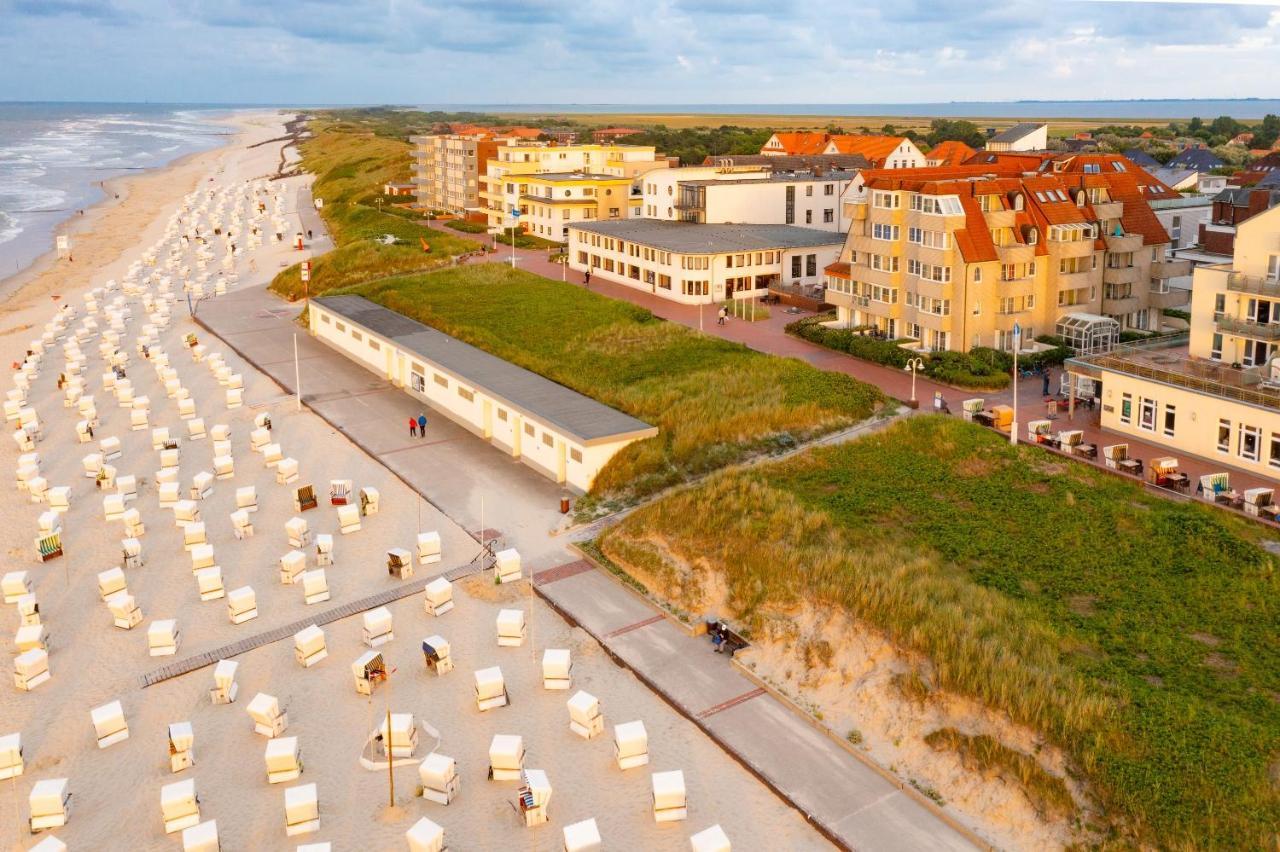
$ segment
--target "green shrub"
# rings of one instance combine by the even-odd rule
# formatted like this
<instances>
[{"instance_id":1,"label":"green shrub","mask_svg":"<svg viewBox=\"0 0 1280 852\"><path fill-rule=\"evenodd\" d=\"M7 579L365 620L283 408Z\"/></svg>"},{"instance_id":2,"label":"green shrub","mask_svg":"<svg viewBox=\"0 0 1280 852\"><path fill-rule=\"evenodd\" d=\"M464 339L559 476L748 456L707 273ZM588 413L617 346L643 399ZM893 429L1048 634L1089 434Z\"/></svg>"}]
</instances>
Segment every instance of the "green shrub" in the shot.
<instances>
[{"instance_id":1,"label":"green shrub","mask_svg":"<svg viewBox=\"0 0 1280 852\"><path fill-rule=\"evenodd\" d=\"M486 224L459 219L454 219L445 222L445 226L453 230L465 233L474 234L478 234L487 232L488 228Z\"/></svg>"}]
</instances>

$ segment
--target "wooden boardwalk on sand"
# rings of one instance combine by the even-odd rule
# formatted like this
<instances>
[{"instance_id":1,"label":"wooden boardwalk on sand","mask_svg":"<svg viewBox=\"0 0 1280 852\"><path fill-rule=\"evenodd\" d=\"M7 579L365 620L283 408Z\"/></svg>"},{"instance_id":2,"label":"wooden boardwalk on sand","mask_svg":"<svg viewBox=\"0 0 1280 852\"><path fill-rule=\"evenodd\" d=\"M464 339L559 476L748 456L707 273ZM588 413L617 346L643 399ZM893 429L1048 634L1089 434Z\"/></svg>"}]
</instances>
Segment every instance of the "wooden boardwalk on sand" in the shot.
<instances>
[{"instance_id":1,"label":"wooden boardwalk on sand","mask_svg":"<svg viewBox=\"0 0 1280 852\"><path fill-rule=\"evenodd\" d=\"M228 659L260 647L291 637L299 631L313 624L324 625L375 608L420 592L431 578L403 583L375 594L323 611L308 617L166 665L140 676L140 687L145 688L214 664L223 659ZM452 569L441 575L452 582L482 571L485 565L473 562Z\"/></svg>"}]
</instances>

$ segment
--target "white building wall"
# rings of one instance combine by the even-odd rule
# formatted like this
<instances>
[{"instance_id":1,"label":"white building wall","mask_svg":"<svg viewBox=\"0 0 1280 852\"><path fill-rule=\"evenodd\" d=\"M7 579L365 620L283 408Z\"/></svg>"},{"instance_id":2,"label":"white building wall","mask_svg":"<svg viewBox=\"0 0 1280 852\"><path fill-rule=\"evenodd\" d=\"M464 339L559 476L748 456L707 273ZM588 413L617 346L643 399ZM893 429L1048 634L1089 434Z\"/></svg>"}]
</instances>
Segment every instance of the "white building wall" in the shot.
<instances>
[{"instance_id":1,"label":"white building wall","mask_svg":"<svg viewBox=\"0 0 1280 852\"><path fill-rule=\"evenodd\" d=\"M312 334L367 368L392 382L439 413L555 480L580 493L589 491L597 474L617 452L637 439L629 438L587 446L423 358L313 302L309 314Z\"/></svg>"}]
</instances>

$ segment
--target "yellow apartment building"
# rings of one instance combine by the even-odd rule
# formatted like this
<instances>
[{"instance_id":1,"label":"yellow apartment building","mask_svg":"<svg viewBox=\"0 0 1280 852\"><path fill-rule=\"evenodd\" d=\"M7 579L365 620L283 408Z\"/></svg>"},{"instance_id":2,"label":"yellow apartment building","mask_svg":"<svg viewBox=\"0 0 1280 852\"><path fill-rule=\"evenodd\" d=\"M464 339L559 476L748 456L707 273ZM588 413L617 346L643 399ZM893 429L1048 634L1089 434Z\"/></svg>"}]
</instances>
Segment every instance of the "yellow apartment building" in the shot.
<instances>
[{"instance_id":1,"label":"yellow apartment building","mask_svg":"<svg viewBox=\"0 0 1280 852\"><path fill-rule=\"evenodd\" d=\"M626 179L631 184L639 176L655 169L668 168L669 159L657 155L653 146L602 144L554 145L547 143L514 143L497 146L495 154L486 164L485 173L480 182L479 196L491 229L510 227L512 223L511 209L521 210L522 227L528 228L522 217L529 213L528 202L522 197L530 194L528 177L541 174L562 174L578 172ZM630 206L620 213L621 218L630 215ZM637 203L641 195L637 187L635 192ZM633 190L628 186L628 196Z\"/></svg>"},{"instance_id":2,"label":"yellow apartment building","mask_svg":"<svg viewBox=\"0 0 1280 852\"><path fill-rule=\"evenodd\" d=\"M1280 337L1280 208L1273 208L1239 224L1232 263L1197 267L1194 271L1190 334L1146 345L1125 346L1106 354L1069 359L1066 366L1071 374L1096 383L1102 406L1102 428L1167 446L1171 454L1187 454L1280 480L1280 364L1275 357Z\"/></svg>"},{"instance_id":3,"label":"yellow apartment building","mask_svg":"<svg viewBox=\"0 0 1280 852\"><path fill-rule=\"evenodd\" d=\"M521 226L527 233L556 242L567 242L571 223L624 219L638 216L643 197L632 194L632 178L584 172L531 174L524 178L526 190L519 198L522 211Z\"/></svg>"},{"instance_id":4,"label":"yellow apartment building","mask_svg":"<svg viewBox=\"0 0 1280 852\"><path fill-rule=\"evenodd\" d=\"M998 165L906 170L869 170L853 187L845 208L850 230L839 261L826 270L826 301L836 306L840 326L871 328L891 339L907 339L925 351L966 351L976 345L1011 350L1016 326L1021 328L1023 348L1039 348L1035 336L1088 329L1071 340L1083 352L1111 346L1122 329L1160 329L1162 310L1185 301L1185 291L1169 289L1169 279L1186 273L1187 262L1165 259L1169 238L1127 174L1026 174Z\"/></svg>"}]
</instances>

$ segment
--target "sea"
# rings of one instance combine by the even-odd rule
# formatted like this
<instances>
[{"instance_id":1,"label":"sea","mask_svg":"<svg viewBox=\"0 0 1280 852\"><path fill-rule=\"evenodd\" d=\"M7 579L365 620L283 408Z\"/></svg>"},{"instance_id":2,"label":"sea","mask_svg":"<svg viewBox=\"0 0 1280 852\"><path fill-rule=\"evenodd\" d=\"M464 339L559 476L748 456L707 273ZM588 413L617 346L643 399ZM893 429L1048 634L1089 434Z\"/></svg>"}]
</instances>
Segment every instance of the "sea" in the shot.
<instances>
[{"instance_id":1,"label":"sea","mask_svg":"<svg viewBox=\"0 0 1280 852\"><path fill-rule=\"evenodd\" d=\"M227 140L227 128L209 121L231 110L224 106L138 104L0 103L0 281L14 274L54 247L54 232L58 225L106 196L100 182L137 171L161 167L189 153L214 148Z\"/></svg>"}]
</instances>

